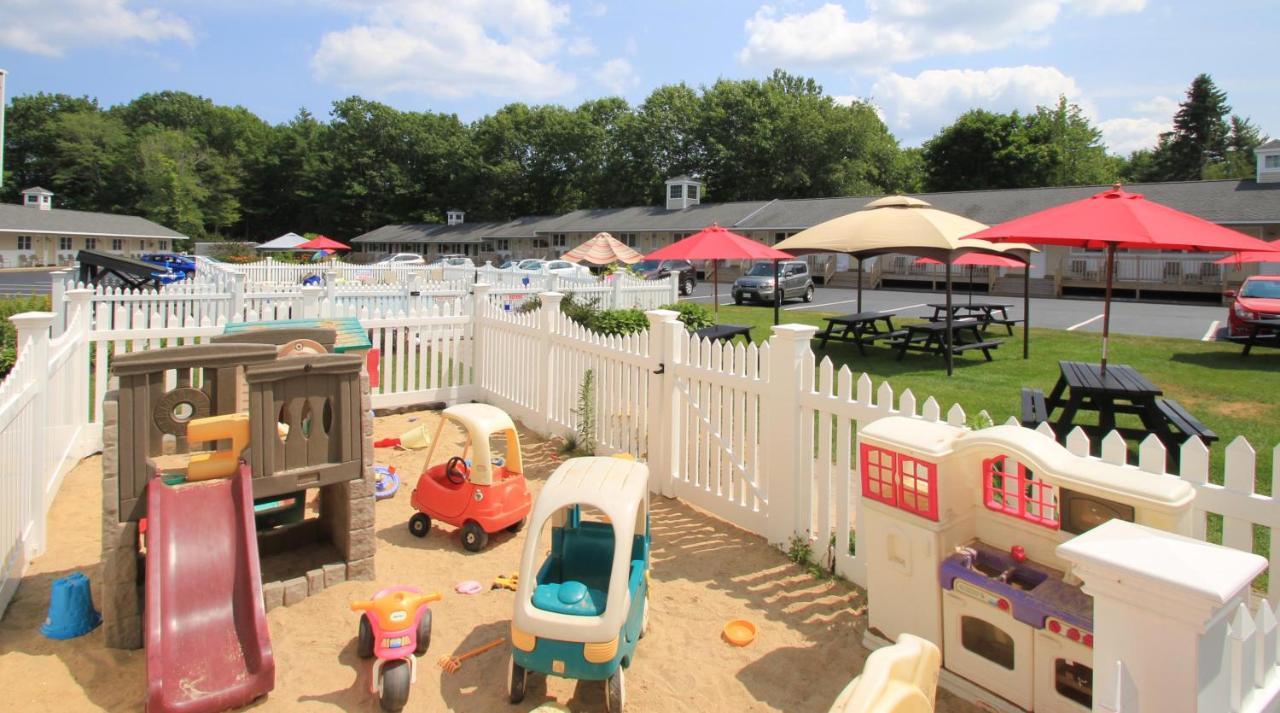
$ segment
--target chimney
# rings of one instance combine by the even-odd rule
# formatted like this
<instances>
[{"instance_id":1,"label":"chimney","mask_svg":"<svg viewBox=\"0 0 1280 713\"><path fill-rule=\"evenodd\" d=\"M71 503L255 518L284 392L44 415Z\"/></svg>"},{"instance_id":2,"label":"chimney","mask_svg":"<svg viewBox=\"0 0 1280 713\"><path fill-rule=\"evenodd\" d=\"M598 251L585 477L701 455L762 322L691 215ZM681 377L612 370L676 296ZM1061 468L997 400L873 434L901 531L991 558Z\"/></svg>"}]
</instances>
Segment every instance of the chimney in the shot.
<instances>
[{"instance_id":1,"label":"chimney","mask_svg":"<svg viewBox=\"0 0 1280 713\"><path fill-rule=\"evenodd\" d=\"M687 175L682 175L669 179L665 182L666 198L666 209L671 210L681 210L700 203L702 191L702 182Z\"/></svg>"},{"instance_id":2,"label":"chimney","mask_svg":"<svg viewBox=\"0 0 1280 713\"><path fill-rule=\"evenodd\" d=\"M451 226L464 224L464 212L459 210L451 210L446 213L447 221L447 225Z\"/></svg>"},{"instance_id":3,"label":"chimney","mask_svg":"<svg viewBox=\"0 0 1280 713\"><path fill-rule=\"evenodd\" d=\"M32 187L21 191L22 203L24 206L47 211L52 209L52 198L54 194L50 191L41 187Z\"/></svg>"},{"instance_id":4,"label":"chimney","mask_svg":"<svg viewBox=\"0 0 1280 713\"><path fill-rule=\"evenodd\" d=\"M1280 182L1280 139L1272 139L1256 148L1255 153L1257 164L1256 179L1258 183Z\"/></svg>"}]
</instances>

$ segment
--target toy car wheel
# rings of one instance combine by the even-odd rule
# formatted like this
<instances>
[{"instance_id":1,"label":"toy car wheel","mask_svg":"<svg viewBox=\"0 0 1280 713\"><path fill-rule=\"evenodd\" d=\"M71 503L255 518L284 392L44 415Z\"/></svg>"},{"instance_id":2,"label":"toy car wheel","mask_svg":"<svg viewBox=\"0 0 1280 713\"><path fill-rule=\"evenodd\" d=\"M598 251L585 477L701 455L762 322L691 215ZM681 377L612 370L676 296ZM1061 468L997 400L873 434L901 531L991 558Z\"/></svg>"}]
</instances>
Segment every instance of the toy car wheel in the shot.
<instances>
[{"instance_id":1,"label":"toy car wheel","mask_svg":"<svg viewBox=\"0 0 1280 713\"><path fill-rule=\"evenodd\" d=\"M430 643L432 631L432 614L429 609L424 612L417 625L415 655L420 656L424 655L428 650Z\"/></svg>"},{"instance_id":2,"label":"toy car wheel","mask_svg":"<svg viewBox=\"0 0 1280 713\"><path fill-rule=\"evenodd\" d=\"M681 282L680 289L681 294L687 296L692 294L695 286L693 280L685 280Z\"/></svg>"},{"instance_id":3,"label":"toy car wheel","mask_svg":"<svg viewBox=\"0 0 1280 713\"><path fill-rule=\"evenodd\" d=\"M380 694L379 701L382 709L392 713L396 713L404 708L410 691L411 679L411 667L407 661L401 659L387 662L381 669Z\"/></svg>"},{"instance_id":4,"label":"toy car wheel","mask_svg":"<svg viewBox=\"0 0 1280 713\"><path fill-rule=\"evenodd\" d=\"M508 683L509 701L513 704L518 704L524 699L525 695L528 676L527 670L515 662L513 655L509 659L508 678Z\"/></svg>"},{"instance_id":5,"label":"toy car wheel","mask_svg":"<svg viewBox=\"0 0 1280 713\"><path fill-rule=\"evenodd\" d=\"M362 615L360 619L357 644L357 655L361 658L367 659L372 657L374 653L374 635L371 624L366 616Z\"/></svg>"},{"instance_id":6,"label":"toy car wheel","mask_svg":"<svg viewBox=\"0 0 1280 713\"><path fill-rule=\"evenodd\" d=\"M468 551L477 552L481 550L486 546L488 539L488 535L480 525L473 521L467 521L462 528L461 536L463 545Z\"/></svg>"},{"instance_id":7,"label":"toy car wheel","mask_svg":"<svg viewBox=\"0 0 1280 713\"><path fill-rule=\"evenodd\" d=\"M415 537L425 537L429 532L431 525L431 518L424 513L417 513L410 518L408 524L409 530Z\"/></svg>"},{"instance_id":8,"label":"toy car wheel","mask_svg":"<svg viewBox=\"0 0 1280 713\"><path fill-rule=\"evenodd\" d=\"M526 523L526 519L522 519L507 527L505 531L512 533L517 533L521 531Z\"/></svg>"},{"instance_id":9,"label":"toy car wheel","mask_svg":"<svg viewBox=\"0 0 1280 713\"><path fill-rule=\"evenodd\" d=\"M813 286L811 284L806 290L803 297L803 301L807 303L812 302L814 297L815 291Z\"/></svg>"},{"instance_id":10,"label":"toy car wheel","mask_svg":"<svg viewBox=\"0 0 1280 713\"><path fill-rule=\"evenodd\" d=\"M606 680L605 702L608 713L622 713L625 700L624 670L620 665L616 672Z\"/></svg>"},{"instance_id":11,"label":"toy car wheel","mask_svg":"<svg viewBox=\"0 0 1280 713\"><path fill-rule=\"evenodd\" d=\"M650 618L650 601L647 592L642 607L642 618L639 638L643 638L648 633Z\"/></svg>"}]
</instances>

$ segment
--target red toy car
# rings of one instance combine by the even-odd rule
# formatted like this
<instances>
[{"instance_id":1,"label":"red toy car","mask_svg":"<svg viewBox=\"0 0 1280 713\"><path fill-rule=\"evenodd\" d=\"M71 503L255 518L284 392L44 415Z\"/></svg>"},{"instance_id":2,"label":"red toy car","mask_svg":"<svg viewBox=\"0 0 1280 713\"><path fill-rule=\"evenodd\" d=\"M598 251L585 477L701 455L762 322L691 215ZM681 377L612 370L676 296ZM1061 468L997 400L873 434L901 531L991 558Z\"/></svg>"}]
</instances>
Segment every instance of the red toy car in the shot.
<instances>
[{"instance_id":1,"label":"red toy car","mask_svg":"<svg viewBox=\"0 0 1280 713\"><path fill-rule=\"evenodd\" d=\"M1237 337L1249 335L1249 326L1242 320L1280 318L1280 275L1256 275L1247 278L1238 291L1228 291L1225 296L1232 300L1228 313L1228 335ZM1271 331L1264 327L1260 334L1266 334Z\"/></svg>"},{"instance_id":2,"label":"red toy car","mask_svg":"<svg viewBox=\"0 0 1280 713\"><path fill-rule=\"evenodd\" d=\"M417 537L427 536L433 518L461 528L464 548L473 552L484 549L491 534L504 530L518 532L530 510L532 501L523 472L522 457L516 428L510 417L502 410L486 404L473 403L453 406L444 410L442 419L429 448L423 471L411 497L411 503L418 512L408 522L410 532ZM432 464L445 424L451 422L461 428L467 438L463 453L440 463ZM505 441L505 456L493 455L491 439Z\"/></svg>"}]
</instances>

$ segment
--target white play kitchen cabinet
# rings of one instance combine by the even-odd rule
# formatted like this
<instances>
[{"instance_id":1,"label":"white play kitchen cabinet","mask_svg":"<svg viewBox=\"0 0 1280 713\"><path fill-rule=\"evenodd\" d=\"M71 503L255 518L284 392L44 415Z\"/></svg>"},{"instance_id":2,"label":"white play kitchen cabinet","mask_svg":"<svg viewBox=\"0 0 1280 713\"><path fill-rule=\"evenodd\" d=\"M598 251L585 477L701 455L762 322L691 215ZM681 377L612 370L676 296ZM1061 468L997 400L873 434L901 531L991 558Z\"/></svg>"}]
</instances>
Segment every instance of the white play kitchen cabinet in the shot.
<instances>
[{"instance_id":1,"label":"white play kitchen cabinet","mask_svg":"<svg viewBox=\"0 0 1280 713\"><path fill-rule=\"evenodd\" d=\"M859 555L866 551L870 637L891 640L906 632L931 640L944 651L943 684L998 709L1074 713L1091 710L1093 693L1093 601L1056 552L1059 545L1113 518L1172 532L1188 532L1193 489L1180 480L1073 456L1048 436L1012 425L972 431L941 423L892 416L861 429L858 449L862 498L858 515Z\"/></svg>"}]
</instances>

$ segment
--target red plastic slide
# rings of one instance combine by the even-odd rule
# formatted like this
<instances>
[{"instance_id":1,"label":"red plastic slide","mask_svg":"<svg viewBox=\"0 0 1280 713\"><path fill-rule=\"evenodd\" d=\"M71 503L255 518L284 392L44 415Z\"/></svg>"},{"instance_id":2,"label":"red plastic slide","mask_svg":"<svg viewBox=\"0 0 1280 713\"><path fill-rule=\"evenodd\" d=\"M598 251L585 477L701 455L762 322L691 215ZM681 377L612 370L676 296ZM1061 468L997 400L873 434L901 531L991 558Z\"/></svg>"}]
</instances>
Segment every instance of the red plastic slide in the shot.
<instances>
[{"instance_id":1,"label":"red plastic slide","mask_svg":"<svg viewBox=\"0 0 1280 713\"><path fill-rule=\"evenodd\" d=\"M169 486L157 478L148 483L148 552L146 560L145 623L149 713L220 711L246 705L273 688L275 671L263 601L249 468L242 463L235 477Z\"/></svg>"}]
</instances>

